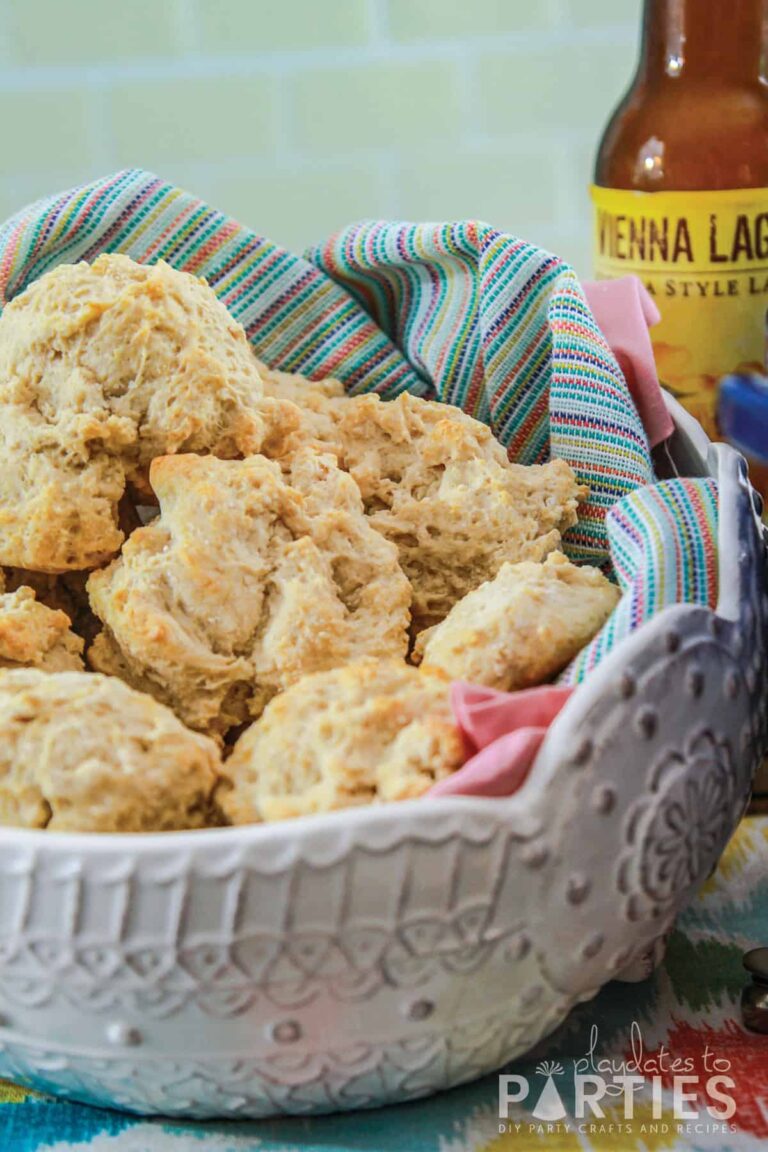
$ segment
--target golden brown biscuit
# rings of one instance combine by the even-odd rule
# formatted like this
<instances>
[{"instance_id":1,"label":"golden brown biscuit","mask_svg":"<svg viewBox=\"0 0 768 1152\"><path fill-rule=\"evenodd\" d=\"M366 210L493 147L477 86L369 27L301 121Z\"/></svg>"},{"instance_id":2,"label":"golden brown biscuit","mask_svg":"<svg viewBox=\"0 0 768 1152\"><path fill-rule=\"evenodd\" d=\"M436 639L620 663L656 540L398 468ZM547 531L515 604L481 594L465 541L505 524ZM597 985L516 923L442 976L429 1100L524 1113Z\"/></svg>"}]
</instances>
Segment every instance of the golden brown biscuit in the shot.
<instances>
[{"instance_id":1,"label":"golden brown biscuit","mask_svg":"<svg viewBox=\"0 0 768 1152\"><path fill-rule=\"evenodd\" d=\"M0 453L4 465L0 472L0 562L5 565L53 573L96 566L112 556L119 548L124 536L117 526L117 507L124 490L124 471L117 459L101 454L84 460L72 459L54 432L49 433L37 427L35 420L3 403L0 384Z\"/></svg>"},{"instance_id":2,"label":"golden brown biscuit","mask_svg":"<svg viewBox=\"0 0 768 1152\"><path fill-rule=\"evenodd\" d=\"M13 592L22 587L32 588L38 602L53 610L63 612L72 620L76 610L74 599L70 594L69 588L64 583L64 577L50 574L38 573L16 568L0 569L0 592Z\"/></svg>"},{"instance_id":3,"label":"golden brown biscuit","mask_svg":"<svg viewBox=\"0 0 768 1152\"><path fill-rule=\"evenodd\" d=\"M206 826L212 819L211 797L220 766L217 746L205 737L185 729L170 710L114 679L78 672L47 673L28 669L0 672L0 824L65 831L112 832L159 831Z\"/></svg>"},{"instance_id":4,"label":"golden brown biscuit","mask_svg":"<svg viewBox=\"0 0 768 1152\"><path fill-rule=\"evenodd\" d=\"M576 567L560 552L552 552L543 564L527 562L515 564L505 563L492 581L482 584L456 604L443 622L418 635L413 657L416 662L423 661L422 667L440 667L449 677L503 690L526 688L547 681L557 674L600 629L620 599L620 591L594 567Z\"/></svg>"},{"instance_id":5,"label":"golden brown biscuit","mask_svg":"<svg viewBox=\"0 0 768 1152\"><path fill-rule=\"evenodd\" d=\"M106 627L88 653L96 670L112 673L169 704L190 727L220 733L260 712L268 699L303 675L369 656L403 657L406 652L410 588L398 565L396 549L368 525L355 483L337 468L333 458L306 450L298 453L288 467L290 485L277 464L258 456L242 461L221 461L213 457L182 456L161 458L152 464L151 479L162 508L159 519L132 534L117 562L91 576L87 584L92 606Z\"/></svg>"},{"instance_id":6,"label":"golden brown biscuit","mask_svg":"<svg viewBox=\"0 0 768 1152\"><path fill-rule=\"evenodd\" d=\"M278 453L299 418L294 405L263 397L260 378L246 335L204 282L161 263L143 267L124 255L102 255L92 264L60 265L35 282L8 305L0 318L0 534L0 564L51 573L94 567L113 556L123 540L117 508L127 484L143 499L152 498L146 475L154 457L179 452L208 452L228 458L263 450Z\"/></svg>"},{"instance_id":7,"label":"golden brown biscuit","mask_svg":"<svg viewBox=\"0 0 768 1152\"><path fill-rule=\"evenodd\" d=\"M288 451L294 450L304 445L313 446L319 451L332 453L340 459L342 455L343 447L338 426L338 414L339 404L347 399L343 384L334 378L312 381L298 374L284 372L268 367L258 359L257 364L265 396L294 404L300 410L300 424L296 431L289 436Z\"/></svg>"},{"instance_id":8,"label":"golden brown biscuit","mask_svg":"<svg viewBox=\"0 0 768 1152\"><path fill-rule=\"evenodd\" d=\"M0 594L0 668L13 667L35 667L47 672L83 670L83 640L70 630L70 619L64 612L52 609L37 601L34 589L20 586L15 591Z\"/></svg>"},{"instance_id":9,"label":"golden brown biscuit","mask_svg":"<svg viewBox=\"0 0 768 1152\"><path fill-rule=\"evenodd\" d=\"M389 508L405 493L415 498L426 488L430 488L447 463L485 458L502 466L508 463L505 450L494 438L489 428L454 406L425 400L404 393L393 400L382 400L376 393L353 397L335 413L344 443L344 464L357 481L368 509Z\"/></svg>"},{"instance_id":10,"label":"golden brown biscuit","mask_svg":"<svg viewBox=\"0 0 768 1152\"><path fill-rule=\"evenodd\" d=\"M393 801L418 797L463 764L466 754L462 737L454 720L449 701L449 681L437 671L422 672L397 661L369 661L305 677L268 703L263 716L240 737L230 758L226 761L216 799L227 817L234 825L280 819L380 801Z\"/></svg>"},{"instance_id":11,"label":"golden brown biscuit","mask_svg":"<svg viewBox=\"0 0 768 1152\"><path fill-rule=\"evenodd\" d=\"M339 406L337 419L343 446L343 465L358 483L372 525L398 546L401 564L413 587L413 614L416 627L423 628L444 618L457 601L483 582L494 577L505 561L540 560L560 544L560 534L576 522L578 502L587 496L565 461L556 460L541 466L526 467L509 463L504 450L486 426L451 406L424 401L405 394L392 401L381 401L376 395L359 396Z\"/></svg>"},{"instance_id":12,"label":"golden brown biscuit","mask_svg":"<svg viewBox=\"0 0 768 1152\"><path fill-rule=\"evenodd\" d=\"M38 602L55 611L64 613L69 619L73 633L90 643L102 626L91 610L86 589L88 572L71 572L55 575L8 567L4 572L6 591L11 592L23 587L31 588L35 593Z\"/></svg>"},{"instance_id":13,"label":"golden brown biscuit","mask_svg":"<svg viewBox=\"0 0 768 1152\"><path fill-rule=\"evenodd\" d=\"M358 484L373 526L398 545L401 564L414 589L413 614L417 630L441 620L456 602L484 580L491 579L505 561L540 560L561 544L561 533L576 522L578 502L588 495L565 462L557 460L543 466L525 467L509 463L505 451L486 426L453 407L404 394L389 402L374 394L346 398L338 380L312 382L300 376L273 371L260 365L267 394L295 402L302 411L301 425L289 440L292 446L303 443L335 453L340 466L349 472Z\"/></svg>"}]
</instances>

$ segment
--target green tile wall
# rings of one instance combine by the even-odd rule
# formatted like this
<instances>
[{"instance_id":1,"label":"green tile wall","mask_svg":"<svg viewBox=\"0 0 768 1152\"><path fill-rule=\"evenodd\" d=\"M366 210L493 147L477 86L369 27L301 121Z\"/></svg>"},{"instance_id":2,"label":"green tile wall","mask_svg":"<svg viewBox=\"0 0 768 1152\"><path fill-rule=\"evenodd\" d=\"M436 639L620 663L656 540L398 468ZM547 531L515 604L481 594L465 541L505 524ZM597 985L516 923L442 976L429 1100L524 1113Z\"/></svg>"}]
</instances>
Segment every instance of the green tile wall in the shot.
<instances>
[{"instance_id":1,"label":"green tile wall","mask_svg":"<svg viewBox=\"0 0 768 1152\"><path fill-rule=\"evenodd\" d=\"M5 0L7 31L11 39L15 61L22 65L95 64L150 57L155 58L175 55L177 51L176 32L177 0L26 0Z\"/></svg>"},{"instance_id":2,"label":"green tile wall","mask_svg":"<svg viewBox=\"0 0 768 1152\"><path fill-rule=\"evenodd\" d=\"M416 42L422 44L426 42L477 36L502 34L535 28L547 28L555 24L554 6L546 0L516 3L505 0L396 0L390 0L389 7L390 28L394 39L399 42Z\"/></svg>"},{"instance_id":3,"label":"green tile wall","mask_svg":"<svg viewBox=\"0 0 768 1152\"><path fill-rule=\"evenodd\" d=\"M634 62L642 0L282 0L274 5L245 0L7 0L0 4L0 120L3 126L0 217L38 196L129 164L146 166L190 188L284 244L299 249L349 220L381 216L423 220L473 215L527 237L571 259L584 274L589 270L589 208L586 191L593 148L607 113L629 80Z\"/></svg>"},{"instance_id":4,"label":"green tile wall","mask_svg":"<svg viewBox=\"0 0 768 1152\"><path fill-rule=\"evenodd\" d=\"M121 81L110 88L103 96L115 151L121 164L141 165L157 170L179 161L214 162L247 156L262 156L266 163L277 145L275 106L275 79L262 75L243 75L194 78L149 79L138 85L131 81Z\"/></svg>"},{"instance_id":5,"label":"green tile wall","mask_svg":"<svg viewBox=\"0 0 768 1152\"><path fill-rule=\"evenodd\" d=\"M458 70L456 61L423 59L401 62L377 61L340 68L327 67L303 69L287 80L289 113L289 133L298 149L314 155L336 155L350 150L386 148L422 149L426 144L441 140L449 152L461 137L463 113Z\"/></svg>"},{"instance_id":6,"label":"green tile wall","mask_svg":"<svg viewBox=\"0 0 768 1152\"><path fill-rule=\"evenodd\" d=\"M266 4L253 0L198 0L197 6L201 43L206 52L243 52L258 47L259 52L305 50L314 48L351 47L364 46L371 38L373 23L373 8L362 0L282 0Z\"/></svg>"}]
</instances>

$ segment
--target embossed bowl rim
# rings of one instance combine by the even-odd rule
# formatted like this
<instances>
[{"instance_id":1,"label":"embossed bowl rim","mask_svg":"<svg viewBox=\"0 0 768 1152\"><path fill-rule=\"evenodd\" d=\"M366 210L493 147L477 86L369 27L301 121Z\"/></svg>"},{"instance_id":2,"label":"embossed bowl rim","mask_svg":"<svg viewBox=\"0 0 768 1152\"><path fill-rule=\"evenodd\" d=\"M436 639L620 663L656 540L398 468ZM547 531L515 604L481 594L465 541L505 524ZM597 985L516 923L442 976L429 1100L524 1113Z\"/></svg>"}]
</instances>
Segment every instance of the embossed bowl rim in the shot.
<instances>
[{"instance_id":1,"label":"embossed bowl rim","mask_svg":"<svg viewBox=\"0 0 768 1152\"><path fill-rule=\"evenodd\" d=\"M462 823L462 833L481 842L487 838L487 823L511 822L519 825L521 834L532 835L531 812L555 771L553 757L545 754L569 722L569 713L576 705L583 706L586 696L598 697L614 683L629 658L644 645L646 629L662 616L689 609L689 605L674 605L664 609L615 646L577 690L554 721L522 786L510 797L491 798L464 796L414 799L393 804L370 805L269 823L205 829L143 833L88 833L0 827L0 848L44 849L49 856L60 850L68 856L74 851L91 855L129 850L136 858L151 854L211 851L230 857L247 849L259 849L260 865L266 871L281 871L300 845L303 858L321 867L326 859L336 859L345 840L348 847L359 844L385 852L402 838L402 823L418 827L420 840L436 843L450 839L444 818L452 816ZM712 444L697 421L666 392L665 401L674 421L688 475L714 476L719 482L719 598L715 615L726 621L737 621L739 609L739 554L736 506L742 457L727 444ZM437 827L429 817L438 811L443 819Z\"/></svg>"}]
</instances>

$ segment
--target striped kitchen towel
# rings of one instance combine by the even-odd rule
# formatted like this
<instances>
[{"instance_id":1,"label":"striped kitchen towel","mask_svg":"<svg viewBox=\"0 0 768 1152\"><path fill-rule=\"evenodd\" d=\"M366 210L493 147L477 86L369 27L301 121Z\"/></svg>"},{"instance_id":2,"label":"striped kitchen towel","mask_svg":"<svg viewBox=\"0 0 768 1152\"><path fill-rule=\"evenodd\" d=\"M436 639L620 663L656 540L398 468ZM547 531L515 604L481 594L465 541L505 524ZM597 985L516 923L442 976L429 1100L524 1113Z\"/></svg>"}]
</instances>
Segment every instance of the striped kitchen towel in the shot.
<instances>
[{"instance_id":1,"label":"striped kitchen towel","mask_svg":"<svg viewBox=\"0 0 768 1152\"><path fill-rule=\"evenodd\" d=\"M95 258L101 251L122 252L145 264L164 259L177 268L205 277L234 317L242 323L255 350L269 364L316 378L337 375L351 393L374 390L388 398L405 391L455 404L489 424L514 461L532 464L556 456L568 461L591 490L577 526L567 534L564 546L574 560L610 566L609 510L654 481L647 439L620 369L593 318L574 272L557 257L479 221L445 224L367 223L351 226L299 258L208 206L203 201L145 171L129 170L36 202L0 227L0 307L55 264ZM689 547L678 534L706 532L707 520L692 497L672 527L673 547L643 554L642 564L666 563ZM584 657L586 669L639 616L641 601L619 605L623 623L605 629L596 655ZM634 515L655 523L662 509L653 499L633 503ZM698 596L700 574L679 589L682 600ZM621 579L623 556L613 556ZM649 586L659 584L658 574L650 574ZM647 614L657 605L645 600Z\"/></svg>"},{"instance_id":2,"label":"striped kitchen towel","mask_svg":"<svg viewBox=\"0 0 768 1152\"><path fill-rule=\"evenodd\" d=\"M717 545L718 521L718 487L714 480L678 478L637 489L612 507L607 519L607 529L614 572L624 594L609 620L559 678L563 684L579 683L616 643L661 609L674 603L687 602L716 608L718 594Z\"/></svg>"}]
</instances>

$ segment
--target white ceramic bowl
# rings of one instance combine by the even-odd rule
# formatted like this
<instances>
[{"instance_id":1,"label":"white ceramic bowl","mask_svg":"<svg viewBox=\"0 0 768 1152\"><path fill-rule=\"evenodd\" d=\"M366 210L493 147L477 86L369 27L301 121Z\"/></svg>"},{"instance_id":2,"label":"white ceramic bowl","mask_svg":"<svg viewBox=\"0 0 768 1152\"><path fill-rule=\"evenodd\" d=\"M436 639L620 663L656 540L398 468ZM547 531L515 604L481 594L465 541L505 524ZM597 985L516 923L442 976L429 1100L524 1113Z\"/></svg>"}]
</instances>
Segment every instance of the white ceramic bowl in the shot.
<instances>
[{"instance_id":1,"label":"white ceramic bowl","mask_svg":"<svg viewBox=\"0 0 768 1152\"><path fill-rule=\"evenodd\" d=\"M683 473L716 475L720 484L720 600L717 613L693 605L668 608L619 645L578 690L551 728L525 786L509 800L450 798L359 809L268 826L140 836L77 835L0 830L0 1075L71 1098L142 1112L184 1116L254 1116L349 1109L416 1097L482 1075L529 1048L614 975L640 976L693 890L710 873L746 805L750 781L766 736L766 562L762 535L742 460L726 446L711 447L697 425L670 401L678 427L671 453Z\"/></svg>"}]
</instances>

